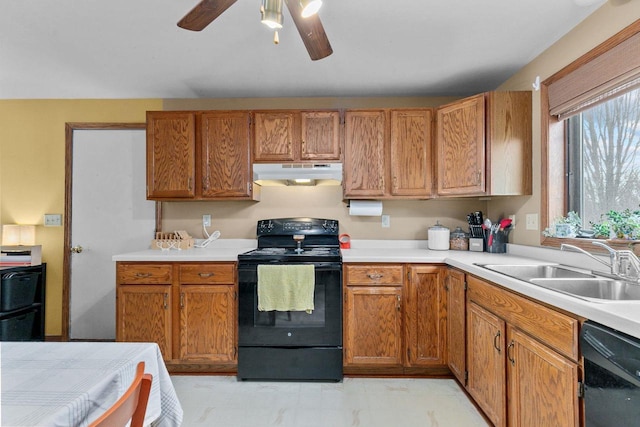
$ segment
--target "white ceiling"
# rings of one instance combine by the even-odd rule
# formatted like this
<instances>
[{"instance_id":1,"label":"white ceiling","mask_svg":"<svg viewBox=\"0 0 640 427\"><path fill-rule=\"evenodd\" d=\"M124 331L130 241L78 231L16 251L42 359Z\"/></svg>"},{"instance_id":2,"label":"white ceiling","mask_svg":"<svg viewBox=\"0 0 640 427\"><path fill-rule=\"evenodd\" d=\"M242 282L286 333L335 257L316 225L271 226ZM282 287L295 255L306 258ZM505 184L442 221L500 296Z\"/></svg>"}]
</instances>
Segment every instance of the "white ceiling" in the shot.
<instances>
[{"instance_id":1,"label":"white ceiling","mask_svg":"<svg viewBox=\"0 0 640 427\"><path fill-rule=\"evenodd\" d=\"M167 98L412 96L465 95L494 89L593 12L605 0L325 0L319 15L334 50L333 55L318 61L311 61L287 11L279 45L274 45L272 32L260 23L260 0L240 0L200 33L180 29L176 24L200 0L0 0L0 99L39 98Z\"/></svg>"}]
</instances>

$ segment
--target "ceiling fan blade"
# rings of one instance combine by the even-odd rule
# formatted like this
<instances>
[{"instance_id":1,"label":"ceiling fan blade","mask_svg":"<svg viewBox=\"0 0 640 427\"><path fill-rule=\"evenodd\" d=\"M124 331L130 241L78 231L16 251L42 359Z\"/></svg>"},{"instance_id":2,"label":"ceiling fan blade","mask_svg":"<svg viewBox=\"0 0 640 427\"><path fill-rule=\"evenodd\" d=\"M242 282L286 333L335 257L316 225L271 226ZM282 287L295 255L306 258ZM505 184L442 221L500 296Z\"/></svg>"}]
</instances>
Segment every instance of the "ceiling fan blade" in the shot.
<instances>
[{"instance_id":1,"label":"ceiling fan blade","mask_svg":"<svg viewBox=\"0 0 640 427\"><path fill-rule=\"evenodd\" d=\"M317 14L307 18L302 18L301 13L302 9L299 0L285 0L293 20L299 32L303 42L312 60L318 60L331 55L333 51L321 22Z\"/></svg>"},{"instance_id":2,"label":"ceiling fan blade","mask_svg":"<svg viewBox=\"0 0 640 427\"><path fill-rule=\"evenodd\" d=\"M178 26L185 29L193 31L201 31L238 0L203 0L198 4L178 22Z\"/></svg>"}]
</instances>

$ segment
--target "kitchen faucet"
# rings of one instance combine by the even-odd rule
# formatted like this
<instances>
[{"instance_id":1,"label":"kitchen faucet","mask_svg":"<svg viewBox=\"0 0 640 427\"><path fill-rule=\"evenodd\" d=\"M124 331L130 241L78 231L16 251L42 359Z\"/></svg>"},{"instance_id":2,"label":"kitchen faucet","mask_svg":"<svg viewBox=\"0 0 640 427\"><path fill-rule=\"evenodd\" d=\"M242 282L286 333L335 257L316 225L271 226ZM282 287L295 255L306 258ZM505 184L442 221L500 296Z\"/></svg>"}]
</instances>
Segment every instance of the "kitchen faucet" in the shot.
<instances>
[{"instance_id":1,"label":"kitchen faucet","mask_svg":"<svg viewBox=\"0 0 640 427\"><path fill-rule=\"evenodd\" d=\"M570 250L582 253L599 262L609 267L611 276L625 280L632 281L640 283L640 259L630 250L616 250L601 242L595 241L593 245L602 247L609 252L610 262L608 263L598 258L581 248L570 244L561 244L560 250Z\"/></svg>"}]
</instances>

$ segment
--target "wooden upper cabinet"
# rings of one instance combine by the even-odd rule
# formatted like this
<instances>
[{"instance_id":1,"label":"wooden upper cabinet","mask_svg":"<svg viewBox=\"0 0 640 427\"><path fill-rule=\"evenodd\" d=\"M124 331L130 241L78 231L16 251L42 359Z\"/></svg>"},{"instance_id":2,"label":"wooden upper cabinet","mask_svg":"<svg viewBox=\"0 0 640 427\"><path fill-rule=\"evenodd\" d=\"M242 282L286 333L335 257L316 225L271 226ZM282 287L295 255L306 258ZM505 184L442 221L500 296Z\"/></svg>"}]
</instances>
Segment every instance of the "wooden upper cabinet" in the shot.
<instances>
[{"instance_id":1,"label":"wooden upper cabinet","mask_svg":"<svg viewBox=\"0 0 640 427\"><path fill-rule=\"evenodd\" d=\"M340 161L340 112L332 110L323 111L276 110L272 111L254 111L254 139L253 143L254 161L259 162L289 162L322 161Z\"/></svg>"},{"instance_id":2,"label":"wooden upper cabinet","mask_svg":"<svg viewBox=\"0 0 640 427\"><path fill-rule=\"evenodd\" d=\"M231 197L250 198L252 189L251 179L250 145L250 113L239 111L237 112L208 112L200 115L201 143L202 152L200 157L202 177L199 181L202 187L201 192L203 198Z\"/></svg>"},{"instance_id":3,"label":"wooden upper cabinet","mask_svg":"<svg viewBox=\"0 0 640 427\"><path fill-rule=\"evenodd\" d=\"M392 110L390 121L391 195L396 196L414 196L427 197L431 195L432 189L432 126L433 114L431 109L422 109L418 110Z\"/></svg>"},{"instance_id":4,"label":"wooden upper cabinet","mask_svg":"<svg viewBox=\"0 0 640 427\"><path fill-rule=\"evenodd\" d=\"M490 92L466 98L438 108L436 122L437 176L438 196L515 195L528 195L532 193L531 137L532 132L531 111L531 91L519 92Z\"/></svg>"},{"instance_id":5,"label":"wooden upper cabinet","mask_svg":"<svg viewBox=\"0 0 640 427\"><path fill-rule=\"evenodd\" d=\"M250 141L250 113L240 111L181 112L177 111L147 112L147 200L204 200L227 199L241 200L254 198L252 180Z\"/></svg>"},{"instance_id":6,"label":"wooden upper cabinet","mask_svg":"<svg viewBox=\"0 0 640 427\"><path fill-rule=\"evenodd\" d=\"M195 114L191 113L163 112L147 112L147 199L177 198L193 198L195 194L196 135L195 120Z\"/></svg>"},{"instance_id":7,"label":"wooden upper cabinet","mask_svg":"<svg viewBox=\"0 0 640 427\"><path fill-rule=\"evenodd\" d=\"M299 125L297 112L289 111L267 111L263 112L254 112L254 139L253 143L254 149L254 160L258 162L261 161L281 162L294 161L298 156L297 149L299 149L297 143L296 135L299 134L298 127Z\"/></svg>"},{"instance_id":8,"label":"wooden upper cabinet","mask_svg":"<svg viewBox=\"0 0 640 427\"><path fill-rule=\"evenodd\" d=\"M348 110L345 115L344 198L375 198L379 199L400 198L428 198L432 193L432 131L433 111L429 109L396 109L392 110Z\"/></svg>"},{"instance_id":9,"label":"wooden upper cabinet","mask_svg":"<svg viewBox=\"0 0 640 427\"><path fill-rule=\"evenodd\" d=\"M340 115L338 111L303 111L301 114L301 145L300 160L306 160L339 161L341 157L340 140Z\"/></svg>"},{"instance_id":10,"label":"wooden upper cabinet","mask_svg":"<svg viewBox=\"0 0 640 427\"><path fill-rule=\"evenodd\" d=\"M385 154L386 112L382 110L352 110L345 113L345 156L343 189L345 197L363 198L380 197L385 195L386 158Z\"/></svg>"}]
</instances>

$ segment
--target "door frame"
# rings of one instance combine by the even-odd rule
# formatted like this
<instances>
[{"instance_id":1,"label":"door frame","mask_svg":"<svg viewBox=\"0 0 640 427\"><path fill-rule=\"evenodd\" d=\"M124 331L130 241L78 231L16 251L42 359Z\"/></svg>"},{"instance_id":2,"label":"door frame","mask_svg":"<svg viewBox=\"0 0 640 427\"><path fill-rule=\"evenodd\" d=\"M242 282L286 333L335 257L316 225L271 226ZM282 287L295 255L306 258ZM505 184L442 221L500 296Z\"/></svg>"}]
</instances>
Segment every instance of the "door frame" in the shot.
<instances>
[{"instance_id":1,"label":"door frame","mask_svg":"<svg viewBox=\"0 0 640 427\"><path fill-rule=\"evenodd\" d=\"M72 188L73 156L74 130L134 130L138 129L142 130L146 129L146 123L123 123L67 122L65 125L65 179L64 212L63 220L64 230L63 265L62 292L62 307L61 340L69 342L70 317L71 255L70 251L72 239L71 231L72 217ZM161 202L156 202L155 210L156 214L156 230L161 229Z\"/></svg>"}]
</instances>

